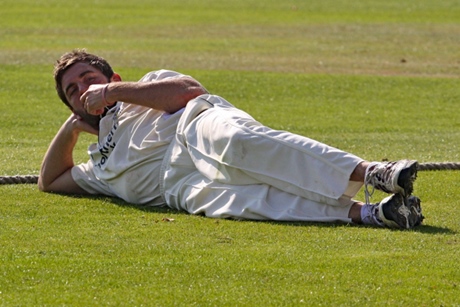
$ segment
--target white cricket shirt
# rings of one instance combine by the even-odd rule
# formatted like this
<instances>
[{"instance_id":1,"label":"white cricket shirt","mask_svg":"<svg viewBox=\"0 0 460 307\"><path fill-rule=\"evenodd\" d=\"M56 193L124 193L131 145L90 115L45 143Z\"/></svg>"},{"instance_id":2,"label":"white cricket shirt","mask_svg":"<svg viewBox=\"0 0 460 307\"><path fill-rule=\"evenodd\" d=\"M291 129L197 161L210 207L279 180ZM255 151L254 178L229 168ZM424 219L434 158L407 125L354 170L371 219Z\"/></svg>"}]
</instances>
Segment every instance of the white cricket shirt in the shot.
<instances>
[{"instance_id":1,"label":"white cricket shirt","mask_svg":"<svg viewBox=\"0 0 460 307\"><path fill-rule=\"evenodd\" d=\"M91 158L88 162L74 166L71 171L73 179L82 188L92 194L101 194L119 197L130 203L136 204L165 205L160 193L160 170L163 159L170 143L175 135L177 126L183 110L171 114L145 107L122 102L118 102L100 121L99 141L89 147L88 152ZM176 72L164 70L148 73L138 82L144 82L184 76Z\"/></svg>"}]
</instances>

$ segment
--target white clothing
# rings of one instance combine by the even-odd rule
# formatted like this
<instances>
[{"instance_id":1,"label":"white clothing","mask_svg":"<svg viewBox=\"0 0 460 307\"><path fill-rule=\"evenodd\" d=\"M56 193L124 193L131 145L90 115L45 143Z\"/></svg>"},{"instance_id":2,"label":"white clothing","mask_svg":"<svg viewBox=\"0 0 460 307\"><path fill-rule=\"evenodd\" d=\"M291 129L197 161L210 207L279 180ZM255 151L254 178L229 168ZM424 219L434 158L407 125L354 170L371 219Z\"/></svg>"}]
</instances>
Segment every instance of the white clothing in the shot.
<instances>
[{"instance_id":1,"label":"white clothing","mask_svg":"<svg viewBox=\"0 0 460 307\"><path fill-rule=\"evenodd\" d=\"M361 187L362 183L349 181L350 175L359 163L363 160L353 155L304 137L287 132L274 130L262 125L246 113L234 107L223 98L213 95L202 95L188 103L179 123L176 136L169 150L162 175L164 182L160 182L166 202L171 207L194 214L204 214L211 217L293 221L335 221L339 220L350 222L348 215L354 197Z\"/></svg>"},{"instance_id":2,"label":"white clothing","mask_svg":"<svg viewBox=\"0 0 460 307\"><path fill-rule=\"evenodd\" d=\"M91 158L87 163L78 165L72 168L72 176L78 185L91 194L102 194L121 198L130 203L139 204L164 205L164 201L160 195L159 182L160 167L168 147L176 132L177 124L181 116L182 110L173 114L169 114L164 112L141 106L119 102L106 115L100 122L99 140L97 144L92 144L87 151ZM183 75L170 71L163 70L147 74L139 82L144 82L178 77Z\"/></svg>"},{"instance_id":3,"label":"white clothing","mask_svg":"<svg viewBox=\"0 0 460 307\"><path fill-rule=\"evenodd\" d=\"M350 222L348 215L354 197L363 183L349 181L350 175L358 164L364 160L353 155L304 137L287 132L274 130L264 126L222 98L214 95L202 95L190 101L183 112L170 114L138 106L120 103L101 120L100 141L89 148L91 160L72 169L72 175L77 184L90 193L117 196L131 203L155 205L167 204L171 208L218 218L295 221L340 221ZM175 72L161 71L146 75L140 82L167 77L180 76Z\"/></svg>"}]
</instances>

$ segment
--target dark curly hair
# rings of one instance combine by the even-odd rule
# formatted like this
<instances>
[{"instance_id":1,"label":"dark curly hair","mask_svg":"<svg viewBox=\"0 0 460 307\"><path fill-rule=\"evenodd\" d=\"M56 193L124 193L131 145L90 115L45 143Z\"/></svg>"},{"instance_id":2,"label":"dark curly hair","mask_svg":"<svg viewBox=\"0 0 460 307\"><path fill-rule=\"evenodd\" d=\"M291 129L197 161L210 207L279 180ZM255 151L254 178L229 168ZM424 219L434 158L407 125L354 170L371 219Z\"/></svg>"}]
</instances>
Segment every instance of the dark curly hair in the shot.
<instances>
[{"instance_id":1,"label":"dark curly hair","mask_svg":"<svg viewBox=\"0 0 460 307\"><path fill-rule=\"evenodd\" d=\"M71 109L72 109L65 95L64 91L62 87L62 79L65 72L73 65L80 62L87 63L101 71L109 80L113 76L114 72L108 62L103 58L93 54L87 53L85 49L76 49L72 51L64 54L60 58L56 63L54 67L54 75L56 90L58 95L63 102Z\"/></svg>"}]
</instances>

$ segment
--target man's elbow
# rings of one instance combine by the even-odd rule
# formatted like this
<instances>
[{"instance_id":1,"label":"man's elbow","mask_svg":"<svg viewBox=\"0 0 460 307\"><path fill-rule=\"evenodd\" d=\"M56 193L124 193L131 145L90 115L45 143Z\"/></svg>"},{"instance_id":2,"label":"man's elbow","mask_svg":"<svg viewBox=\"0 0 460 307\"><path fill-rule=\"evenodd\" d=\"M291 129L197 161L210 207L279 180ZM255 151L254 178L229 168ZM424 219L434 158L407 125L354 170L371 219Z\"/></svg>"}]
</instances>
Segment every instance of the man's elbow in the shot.
<instances>
[{"instance_id":1,"label":"man's elbow","mask_svg":"<svg viewBox=\"0 0 460 307\"><path fill-rule=\"evenodd\" d=\"M50 185L45 184L40 178L41 177L39 177L37 185L38 186L38 190L42 192L46 192L48 193L52 192Z\"/></svg>"},{"instance_id":2,"label":"man's elbow","mask_svg":"<svg viewBox=\"0 0 460 307\"><path fill-rule=\"evenodd\" d=\"M181 82L180 88L176 88L176 91L173 96L167 97L168 103L161 107L160 109L169 113L172 114L185 107L188 103L190 101L201 95L208 94L208 91L197 81L190 77L183 77L180 82Z\"/></svg>"},{"instance_id":3,"label":"man's elbow","mask_svg":"<svg viewBox=\"0 0 460 307\"><path fill-rule=\"evenodd\" d=\"M201 95L208 94L208 91L203 87L199 84L195 85L197 86L190 86L188 89L187 93L184 98L185 104L185 106L188 102L189 101Z\"/></svg>"},{"instance_id":4,"label":"man's elbow","mask_svg":"<svg viewBox=\"0 0 460 307\"><path fill-rule=\"evenodd\" d=\"M187 78L187 91L192 98L188 100L190 100L204 94L207 94L208 92L198 81L192 78Z\"/></svg>"},{"instance_id":5,"label":"man's elbow","mask_svg":"<svg viewBox=\"0 0 460 307\"><path fill-rule=\"evenodd\" d=\"M55 182L46 182L39 177L37 184L39 191L49 193L59 193L60 191Z\"/></svg>"}]
</instances>

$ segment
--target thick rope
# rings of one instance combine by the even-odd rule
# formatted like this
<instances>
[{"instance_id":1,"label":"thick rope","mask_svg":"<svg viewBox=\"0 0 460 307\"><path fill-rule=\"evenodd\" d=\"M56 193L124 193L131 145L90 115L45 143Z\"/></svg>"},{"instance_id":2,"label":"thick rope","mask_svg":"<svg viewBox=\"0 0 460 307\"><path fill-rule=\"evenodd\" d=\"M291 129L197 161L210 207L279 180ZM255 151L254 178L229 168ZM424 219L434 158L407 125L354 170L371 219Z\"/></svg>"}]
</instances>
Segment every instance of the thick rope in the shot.
<instances>
[{"instance_id":1,"label":"thick rope","mask_svg":"<svg viewBox=\"0 0 460 307\"><path fill-rule=\"evenodd\" d=\"M419 163L418 168L419 171L424 171L443 170L460 170L460 163L450 162L444 162L440 163L436 162L430 162L426 163Z\"/></svg>"},{"instance_id":2,"label":"thick rope","mask_svg":"<svg viewBox=\"0 0 460 307\"><path fill-rule=\"evenodd\" d=\"M32 175L28 175L22 176L18 175L16 176L0 176L0 184L36 184L38 181L38 176Z\"/></svg>"},{"instance_id":3,"label":"thick rope","mask_svg":"<svg viewBox=\"0 0 460 307\"><path fill-rule=\"evenodd\" d=\"M448 162L441 162L443 163L435 162L431 162L427 163L419 163L418 168L419 171L425 171L446 170L460 170L460 163ZM38 181L38 175L26 175L24 176L18 175L16 176L0 176L0 185L11 184L36 184Z\"/></svg>"}]
</instances>

